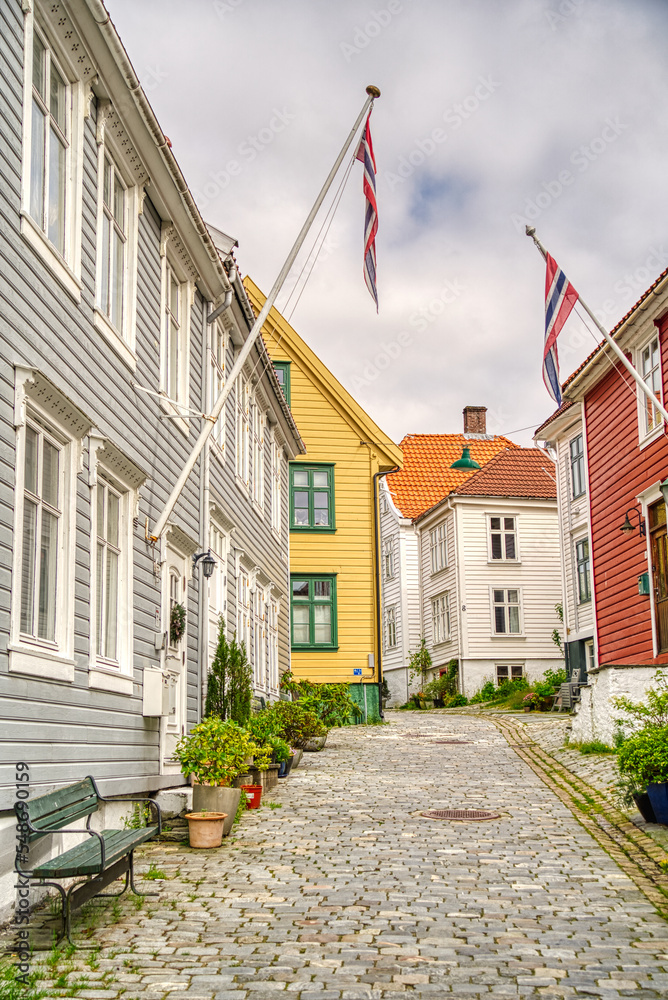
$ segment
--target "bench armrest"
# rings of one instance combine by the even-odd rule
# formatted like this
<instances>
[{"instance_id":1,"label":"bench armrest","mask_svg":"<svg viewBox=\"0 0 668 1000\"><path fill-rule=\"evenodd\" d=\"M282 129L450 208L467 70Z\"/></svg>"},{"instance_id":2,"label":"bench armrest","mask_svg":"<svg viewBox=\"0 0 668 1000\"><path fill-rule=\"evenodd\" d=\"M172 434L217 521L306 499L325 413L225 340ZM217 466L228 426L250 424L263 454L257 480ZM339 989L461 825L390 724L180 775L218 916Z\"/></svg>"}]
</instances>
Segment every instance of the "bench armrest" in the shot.
<instances>
[{"instance_id":1,"label":"bench armrest","mask_svg":"<svg viewBox=\"0 0 668 1000\"><path fill-rule=\"evenodd\" d=\"M157 813L158 825L158 833L162 833L162 824L161 807L155 800L148 797L133 798L129 797L106 797L101 794L94 778L90 776L91 781L98 799L103 802L120 802L135 803L146 802L155 807Z\"/></svg>"}]
</instances>

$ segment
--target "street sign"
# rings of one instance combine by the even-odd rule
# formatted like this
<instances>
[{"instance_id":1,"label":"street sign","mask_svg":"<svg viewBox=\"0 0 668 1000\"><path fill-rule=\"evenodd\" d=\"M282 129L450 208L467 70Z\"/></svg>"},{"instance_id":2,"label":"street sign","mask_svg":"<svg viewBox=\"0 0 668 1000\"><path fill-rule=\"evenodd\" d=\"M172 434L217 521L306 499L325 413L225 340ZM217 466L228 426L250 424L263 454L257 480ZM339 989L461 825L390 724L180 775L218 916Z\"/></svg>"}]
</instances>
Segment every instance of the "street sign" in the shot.
<instances>
[{"instance_id":1,"label":"street sign","mask_svg":"<svg viewBox=\"0 0 668 1000\"><path fill-rule=\"evenodd\" d=\"M356 676L362 676L363 670L362 672L362 668L354 668L353 671L353 675Z\"/></svg>"}]
</instances>

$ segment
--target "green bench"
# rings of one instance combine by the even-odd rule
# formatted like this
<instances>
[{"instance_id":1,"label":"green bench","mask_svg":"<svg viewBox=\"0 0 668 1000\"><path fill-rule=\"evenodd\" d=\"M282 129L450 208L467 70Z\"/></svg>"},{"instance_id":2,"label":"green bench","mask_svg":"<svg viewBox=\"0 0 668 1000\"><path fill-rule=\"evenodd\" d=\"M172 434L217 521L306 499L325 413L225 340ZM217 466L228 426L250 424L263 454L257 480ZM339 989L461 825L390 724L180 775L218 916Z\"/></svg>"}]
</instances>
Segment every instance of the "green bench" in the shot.
<instances>
[{"instance_id":1,"label":"green bench","mask_svg":"<svg viewBox=\"0 0 668 1000\"><path fill-rule=\"evenodd\" d=\"M41 838L54 833L86 833L89 839L30 870L20 868L21 859L17 853L16 871L21 875L37 882L40 887L52 886L60 892L62 903L62 932L71 944L71 911L94 897L122 895L129 886L136 895L154 895L158 893L140 893L134 883L133 852L139 846L161 832L162 826L160 806L152 799L106 798L100 794L93 776L88 776L83 780L39 797L16 803L15 810L22 838L30 844ZM91 818L98 809L101 802L147 802L155 808L157 815L157 825L136 829L96 831L90 828ZM104 893L100 891L125 874L125 884L120 893ZM86 828L71 828L68 824L87 816ZM56 879L83 878L66 889Z\"/></svg>"}]
</instances>

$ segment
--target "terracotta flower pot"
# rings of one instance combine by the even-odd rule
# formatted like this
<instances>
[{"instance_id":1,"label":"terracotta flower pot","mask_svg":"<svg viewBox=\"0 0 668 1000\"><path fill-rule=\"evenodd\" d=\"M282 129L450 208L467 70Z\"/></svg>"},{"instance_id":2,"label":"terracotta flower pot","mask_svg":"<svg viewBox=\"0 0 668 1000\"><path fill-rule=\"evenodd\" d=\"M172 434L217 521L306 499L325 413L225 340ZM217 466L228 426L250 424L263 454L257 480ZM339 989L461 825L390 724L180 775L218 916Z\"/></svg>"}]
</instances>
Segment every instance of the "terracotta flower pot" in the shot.
<instances>
[{"instance_id":1,"label":"terracotta flower pot","mask_svg":"<svg viewBox=\"0 0 668 1000\"><path fill-rule=\"evenodd\" d=\"M220 847L222 842L223 826L226 814L218 812L188 812L185 817L188 821L190 846L199 849Z\"/></svg>"},{"instance_id":2,"label":"terracotta flower pot","mask_svg":"<svg viewBox=\"0 0 668 1000\"><path fill-rule=\"evenodd\" d=\"M196 784L193 787L193 802L192 806L193 812L215 812L227 814L223 827L223 837L228 836L233 826L241 795L241 789L224 786L212 786Z\"/></svg>"}]
</instances>

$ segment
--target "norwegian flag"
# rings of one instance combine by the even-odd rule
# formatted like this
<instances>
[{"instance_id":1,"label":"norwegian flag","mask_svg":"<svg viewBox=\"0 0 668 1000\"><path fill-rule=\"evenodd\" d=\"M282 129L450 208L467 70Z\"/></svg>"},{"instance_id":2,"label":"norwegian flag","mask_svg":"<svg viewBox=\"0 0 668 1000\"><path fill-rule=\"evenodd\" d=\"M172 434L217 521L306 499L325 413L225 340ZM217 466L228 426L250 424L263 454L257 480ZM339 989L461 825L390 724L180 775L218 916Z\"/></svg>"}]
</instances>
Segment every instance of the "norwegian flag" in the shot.
<instances>
[{"instance_id":1,"label":"norwegian flag","mask_svg":"<svg viewBox=\"0 0 668 1000\"><path fill-rule=\"evenodd\" d=\"M560 407L562 402L557 345L557 338L579 297L576 291L552 257L546 254L546 310L543 367L543 380L550 395Z\"/></svg>"},{"instance_id":2,"label":"norwegian flag","mask_svg":"<svg viewBox=\"0 0 668 1000\"><path fill-rule=\"evenodd\" d=\"M366 122L363 135L356 158L364 163L363 189L366 200L365 227L364 236L364 276L367 287L375 302L378 312L378 300L376 284L376 257L375 242L378 226L376 195L376 166L369 126L369 115Z\"/></svg>"}]
</instances>

